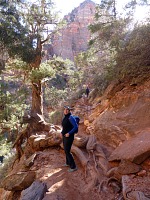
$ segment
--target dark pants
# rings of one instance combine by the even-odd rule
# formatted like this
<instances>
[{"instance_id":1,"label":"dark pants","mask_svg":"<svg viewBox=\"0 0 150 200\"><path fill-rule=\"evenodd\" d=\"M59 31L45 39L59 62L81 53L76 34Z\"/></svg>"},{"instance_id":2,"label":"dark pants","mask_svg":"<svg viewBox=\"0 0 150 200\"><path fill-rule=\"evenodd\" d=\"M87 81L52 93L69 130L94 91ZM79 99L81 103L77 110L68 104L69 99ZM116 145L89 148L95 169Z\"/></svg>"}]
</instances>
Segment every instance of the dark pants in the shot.
<instances>
[{"instance_id":1,"label":"dark pants","mask_svg":"<svg viewBox=\"0 0 150 200\"><path fill-rule=\"evenodd\" d=\"M73 144L74 137L74 133L73 135L71 135L68 137L63 136L63 143L64 149L66 156L66 164L70 166L71 170L72 169L76 168L76 165L73 158L72 154L70 153L72 144Z\"/></svg>"}]
</instances>

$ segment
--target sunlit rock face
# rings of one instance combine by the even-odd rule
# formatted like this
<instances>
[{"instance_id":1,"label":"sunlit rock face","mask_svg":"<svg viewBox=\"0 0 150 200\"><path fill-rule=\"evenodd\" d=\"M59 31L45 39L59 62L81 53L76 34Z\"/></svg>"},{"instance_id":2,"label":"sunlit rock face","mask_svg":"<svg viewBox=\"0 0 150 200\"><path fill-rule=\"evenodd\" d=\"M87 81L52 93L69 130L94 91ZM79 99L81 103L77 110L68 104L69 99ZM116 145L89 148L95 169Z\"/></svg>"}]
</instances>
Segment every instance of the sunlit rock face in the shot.
<instances>
[{"instance_id":1,"label":"sunlit rock face","mask_svg":"<svg viewBox=\"0 0 150 200\"><path fill-rule=\"evenodd\" d=\"M49 59L52 55L60 56L65 59L69 59L73 61L75 56L79 53L87 50L88 46L88 42L90 38L90 32L88 28L88 25L92 23L94 19L95 11L96 4L89 0L87 0L82 3L70 13L64 17L67 23L65 27L64 28L60 30L59 34L55 35L53 35L52 39L52 43L48 45L46 45L44 49L47 51L46 54L45 59Z\"/></svg>"},{"instance_id":2,"label":"sunlit rock face","mask_svg":"<svg viewBox=\"0 0 150 200\"><path fill-rule=\"evenodd\" d=\"M149 127L150 105L150 100L149 96L150 92L150 81L145 81L145 83L140 85L134 86L127 84L122 87L121 84L110 85L105 92L105 93L96 104L95 109L93 105L92 113L88 112L88 119L84 123L87 127L86 131L90 134L94 134L100 142L108 146L115 148L119 146L124 142L144 132L146 132L148 136L145 140L149 141L150 125ZM147 150L144 150L146 153L147 155ZM145 145L146 148L146 142Z\"/></svg>"}]
</instances>

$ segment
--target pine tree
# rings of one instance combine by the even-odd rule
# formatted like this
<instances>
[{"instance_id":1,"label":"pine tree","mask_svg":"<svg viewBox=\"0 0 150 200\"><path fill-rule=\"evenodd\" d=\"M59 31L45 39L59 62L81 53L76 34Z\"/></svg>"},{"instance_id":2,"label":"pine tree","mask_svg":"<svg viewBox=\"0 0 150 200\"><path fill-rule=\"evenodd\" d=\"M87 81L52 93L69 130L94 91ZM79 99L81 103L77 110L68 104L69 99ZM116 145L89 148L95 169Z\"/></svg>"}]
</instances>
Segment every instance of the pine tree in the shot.
<instances>
[{"instance_id":1,"label":"pine tree","mask_svg":"<svg viewBox=\"0 0 150 200\"><path fill-rule=\"evenodd\" d=\"M42 63L43 53L43 45L51 39L52 34L58 31L59 27L61 23L58 18L57 13L53 11L54 5L51 0L42 0L38 1L30 2L26 1L20 2L15 3L15 1L6 1L6 3L0 3L1 15L3 16L1 20L1 27L0 36L2 36L0 40L0 44L5 47L10 57L17 59L17 63L11 60L8 65L13 68L14 64L17 69L24 71L24 76L30 79L32 90L32 103L30 116L27 120L28 124L26 131L24 131L24 136L29 137L34 131L48 130L50 129L49 125L45 121L43 115L43 93L42 86L45 77L53 75L53 70L51 66L50 68L51 63L47 64ZM61 67L62 63L61 61L60 65Z\"/></svg>"}]
</instances>

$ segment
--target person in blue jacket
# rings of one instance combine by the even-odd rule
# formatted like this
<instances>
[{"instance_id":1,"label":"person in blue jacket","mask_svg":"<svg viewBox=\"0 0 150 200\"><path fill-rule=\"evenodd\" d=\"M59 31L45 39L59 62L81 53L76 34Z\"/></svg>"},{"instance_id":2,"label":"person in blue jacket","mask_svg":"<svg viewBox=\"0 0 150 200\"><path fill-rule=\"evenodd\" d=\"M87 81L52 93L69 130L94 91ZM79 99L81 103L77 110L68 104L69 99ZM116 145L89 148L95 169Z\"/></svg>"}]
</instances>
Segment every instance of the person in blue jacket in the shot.
<instances>
[{"instance_id":1,"label":"person in blue jacket","mask_svg":"<svg viewBox=\"0 0 150 200\"><path fill-rule=\"evenodd\" d=\"M77 133L78 127L77 123L73 116L71 114L71 108L67 106L65 106L64 109L64 117L62 121L62 132L61 132L62 134L64 150L66 155L66 164L65 162L64 166L68 166L71 168L67 171L72 172L77 170L77 169L74 159L70 151L71 151L71 147L73 143L74 139L74 134Z\"/></svg>"}]
</instances>

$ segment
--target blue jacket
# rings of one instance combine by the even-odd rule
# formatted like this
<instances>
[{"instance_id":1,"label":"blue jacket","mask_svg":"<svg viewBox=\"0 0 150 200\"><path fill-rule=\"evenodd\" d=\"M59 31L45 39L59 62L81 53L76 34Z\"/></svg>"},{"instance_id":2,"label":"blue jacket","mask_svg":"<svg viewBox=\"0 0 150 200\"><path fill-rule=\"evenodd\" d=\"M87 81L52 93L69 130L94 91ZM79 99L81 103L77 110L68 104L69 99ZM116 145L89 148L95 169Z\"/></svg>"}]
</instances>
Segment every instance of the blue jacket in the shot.
<instances>
[{"instance_id":1,"label":"blue jacket","mask_svg":"<svg viewBox=\"0 0 150 200\"><path fill-rule=\"evenodd\" d=\"M62 125L63 129L62 130L62 134L65 135L67 133L71 134L69 135L76 133L77 133L78 129L78 126L75 119L74 118L71 114L72 113L68 113L67 116L66 114L62 121Z\"/></svg>"},{"instance_id":2,"label":"blue jacket","mask_svg":"<svg viewBox=\"0 0 150 200\"><path fill-rule=\"evenodd\" d=\"M67 132L70 134L75 133L77 133L78 129L78 127L77 123L75 119L71 114L69 118L69 119L73 127L71 130L72 131Z\"/></svg>"}]
</instances>

